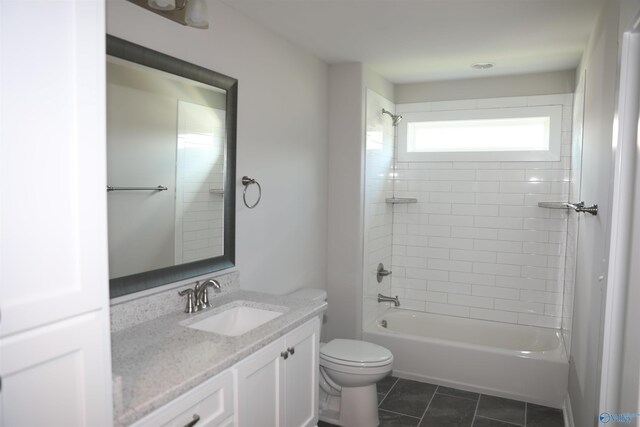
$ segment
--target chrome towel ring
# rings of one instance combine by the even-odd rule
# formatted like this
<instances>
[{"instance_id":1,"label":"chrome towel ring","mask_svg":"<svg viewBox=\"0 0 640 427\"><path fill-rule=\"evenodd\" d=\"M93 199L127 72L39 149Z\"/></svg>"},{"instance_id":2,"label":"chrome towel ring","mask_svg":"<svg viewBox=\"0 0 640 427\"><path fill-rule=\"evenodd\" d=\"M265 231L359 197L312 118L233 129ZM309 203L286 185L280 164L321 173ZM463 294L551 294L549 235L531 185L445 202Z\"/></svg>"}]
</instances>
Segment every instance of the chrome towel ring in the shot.
<instances>
[{"instance_id":1,"label":"chrome towel ring","mask_svg":"<svg viewBox=\"0 0 640 427\"><path fill-rule=\"evenodd\" d=\"M254 179L247 176L242 176L242 183L245 187L243 193L243 202L247 208L252 209L256 207L259 203L261 199L261 187L258 181ZM256 201L251 205L247 203L246 195L248 187L252 184L256 184L258 187L258 197Z\"/></svg>"}]
</instances>

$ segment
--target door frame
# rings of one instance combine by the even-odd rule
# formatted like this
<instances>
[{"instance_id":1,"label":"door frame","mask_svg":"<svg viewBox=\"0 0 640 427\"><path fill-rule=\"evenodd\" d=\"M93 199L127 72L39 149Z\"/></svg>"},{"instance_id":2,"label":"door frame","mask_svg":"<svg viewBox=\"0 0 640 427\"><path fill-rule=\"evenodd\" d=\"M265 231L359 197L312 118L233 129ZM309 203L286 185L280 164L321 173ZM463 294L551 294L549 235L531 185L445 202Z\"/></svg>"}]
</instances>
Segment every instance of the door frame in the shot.
<instances>
[{"instance_id":1,"label":"door frame","mask_svg":"<svg viewBox=\"0 0 640 427\"><path fill-rule=\"evenodd\" d=\"M637 412L635 408L620 408L623 380L628 381L630 375L635 375L636 390L640 379L639 372L624 372L625 331L628 324L627 315L628 309L635 302L628 299L631 284L637 283L640 279L632 268L631 252L634 244L632 230L640 228L640 211L634 210L638 201L633 195L640 183L640 176L637 172L639 148L638 143L638 131L640 106L640 11L626 28L622 30L617 101L613 130L614 170L608 277L605 301L604 324L601 361L602 360L600 395L598 404L599 412Z\"/></svg>"}]
</instances>

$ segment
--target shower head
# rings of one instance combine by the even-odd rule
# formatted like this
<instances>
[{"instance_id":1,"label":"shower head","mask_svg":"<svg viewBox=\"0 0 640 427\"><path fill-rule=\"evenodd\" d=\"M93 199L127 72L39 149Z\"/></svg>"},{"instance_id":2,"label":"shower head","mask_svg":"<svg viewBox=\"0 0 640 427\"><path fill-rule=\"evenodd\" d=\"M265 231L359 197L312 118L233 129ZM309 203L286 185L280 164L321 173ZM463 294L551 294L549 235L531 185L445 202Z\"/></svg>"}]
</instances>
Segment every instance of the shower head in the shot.
<instances>
[{"instance_id":1,"label":"shower head","mask_svg":"<svg viewBox=\"0 0 640 427\"><path fill-rule=\"evenodd\" d=\"M392 124L393 126L397 126L400 121L402 120L402 116L400 115L395 115L389 111L383 108L382 110L382 114L386 114L390 116L392 119Z\"/></svg>"}]
</instances>

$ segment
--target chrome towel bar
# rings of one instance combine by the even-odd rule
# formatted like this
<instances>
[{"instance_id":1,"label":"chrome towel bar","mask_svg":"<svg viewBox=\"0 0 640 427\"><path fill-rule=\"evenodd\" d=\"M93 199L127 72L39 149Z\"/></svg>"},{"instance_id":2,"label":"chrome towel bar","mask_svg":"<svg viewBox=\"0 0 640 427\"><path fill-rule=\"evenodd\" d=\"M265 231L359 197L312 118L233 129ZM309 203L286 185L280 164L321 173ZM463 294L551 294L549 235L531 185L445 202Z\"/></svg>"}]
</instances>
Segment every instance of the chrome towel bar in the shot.
<instances>
[{"instance_id":1,"label":"chrome towel bar","mask_svg":"<svg viewBox=\"0 0 640 427\"><path fill-rule=\"evenodd\" d=\"M160 185L156 187L116 187L108 186L106 187L107 191L107 192L116 191L165 191L169 189L165 186Z\"/></svg>"},{"instance_id":2,"label":"chrome towel bar","mask_svg":"<svg viewBox=\"0 0 640 427\"><path fill-rule=\"evenodd\" d=\"M538 202L538 207L553 209L571 209L579 213L585 212L595 216L598 211L598 206L597 204L587 207L583 201L577 203L561 202Z\"/></svg>"}]
</instances>

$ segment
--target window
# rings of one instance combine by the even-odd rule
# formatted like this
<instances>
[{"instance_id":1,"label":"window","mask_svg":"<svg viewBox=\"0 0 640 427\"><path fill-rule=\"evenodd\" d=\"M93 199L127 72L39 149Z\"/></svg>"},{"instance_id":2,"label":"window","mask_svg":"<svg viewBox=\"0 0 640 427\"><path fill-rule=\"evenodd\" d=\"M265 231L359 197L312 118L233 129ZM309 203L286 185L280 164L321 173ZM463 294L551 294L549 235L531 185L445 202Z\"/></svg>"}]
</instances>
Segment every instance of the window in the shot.
<instances>
[{"instance_id":1,"label":"window","mask_svg":"<svg viewBox=\"0 0 640 427\"><path fill-rule=\"evenodd\" d=\"M562 106L531 107L430 112L402 112L403 118L398 130L399 148L398 157L400 161L555 161L560 159L561 119Z\"/></svg>"}]
</instances>

